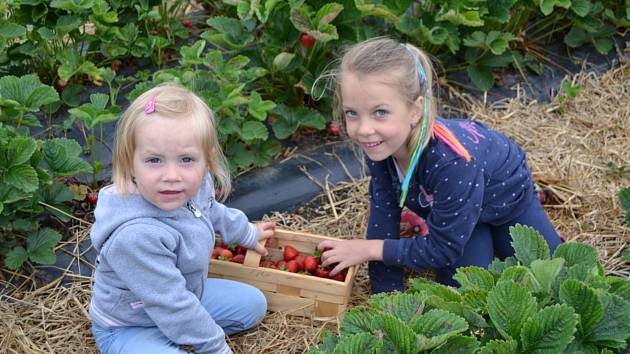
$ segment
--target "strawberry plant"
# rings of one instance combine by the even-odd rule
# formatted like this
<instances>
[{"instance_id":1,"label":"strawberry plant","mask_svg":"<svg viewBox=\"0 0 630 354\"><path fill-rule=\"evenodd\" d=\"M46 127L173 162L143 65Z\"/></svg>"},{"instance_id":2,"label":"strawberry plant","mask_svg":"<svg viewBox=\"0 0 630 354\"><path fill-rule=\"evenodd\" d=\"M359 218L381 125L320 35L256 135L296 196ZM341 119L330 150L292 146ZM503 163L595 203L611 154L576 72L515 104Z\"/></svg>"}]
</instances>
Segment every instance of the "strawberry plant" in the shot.
<instances>
[{"instance_id":1,"label":"strawberry plant","mask_svg":"<svg viewBox=\"0 0 630 354\"><path fill-rule=\"evenodd\" d=\"M566 243L559 245L552 257L543 237L531 228L519 225L509 228L516 256L493 262L487 270L479 267L460 267L455 276L461 287L451 288L423 278L410 279L410 289L403 293L378 294L371 296L366 305L356 307L348 311L339 327L339 336L325 334L319 346L311 348L310 353L538 353L627 353L630 348L630 282L620 277L605 275L596 251L592 246L580 243Z\"/></svg>"},{"instance_id":2,"label":"strawberry plant","mask_svg":"<svg viewBox=\"0 0 630 354\"><path fill-rule=\"evenodd\" d=\"M625 216L625 220L628 225L630 225L630 187L624 187L619 193L619 197L622 208L624 209L626 213Z\"/></svg>"}]
</instances>

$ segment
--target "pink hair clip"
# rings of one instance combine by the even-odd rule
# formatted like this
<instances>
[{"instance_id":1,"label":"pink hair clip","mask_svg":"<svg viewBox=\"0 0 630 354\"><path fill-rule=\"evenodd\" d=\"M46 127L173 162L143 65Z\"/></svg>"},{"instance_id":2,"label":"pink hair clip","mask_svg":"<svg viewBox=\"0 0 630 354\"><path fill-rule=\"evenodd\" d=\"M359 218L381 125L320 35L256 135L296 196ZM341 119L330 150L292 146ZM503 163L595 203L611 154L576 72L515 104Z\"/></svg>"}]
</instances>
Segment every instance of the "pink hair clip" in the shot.
<instances>
[{"instance_id":1,"label":"pink hair clip","mask_svg":"<svg viewBox=\"0 0 630 354\"><path fill-rule=\"evenodd\" d=\"M150 100L145 104L144 109L145 114L149 114L155 112L156 101L157 97L156 96L152 96Z\"/></svg>"}]
</instances>

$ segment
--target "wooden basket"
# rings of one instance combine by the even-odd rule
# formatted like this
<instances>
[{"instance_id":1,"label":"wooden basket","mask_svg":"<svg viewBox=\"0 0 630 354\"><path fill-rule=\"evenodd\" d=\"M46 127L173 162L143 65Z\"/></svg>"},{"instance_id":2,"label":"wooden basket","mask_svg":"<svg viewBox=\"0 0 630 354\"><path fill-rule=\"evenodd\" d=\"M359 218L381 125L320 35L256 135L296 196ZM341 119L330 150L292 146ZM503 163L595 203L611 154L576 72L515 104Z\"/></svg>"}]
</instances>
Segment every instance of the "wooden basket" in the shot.
<instances>
[{"instance_id":1,"label":"wooden basket","mask_svg":"<svg viewBox=\"0 0 630 354\"><path fill-rule=\"evenodd\" d=\"M293 273L269 268L259 267L261 255L253 250L248 250L243 264L212 259L209 268L209 277L230 279L253 285L262 291L266 297L269 311L280 311L290 314L311 317L321 320L328 320L342 317L347 305L356 271L354 266L348 268L347 274L344 282L316 277L311 275ZM268 257L276 261L282 259L283 250L286 245L290 245L305 255L312 255L319 242L327 239L338 240L334 238L313 234L276 229L274 237L268 240L265 246L269 252Z\"/></svg>"}]
</instances>

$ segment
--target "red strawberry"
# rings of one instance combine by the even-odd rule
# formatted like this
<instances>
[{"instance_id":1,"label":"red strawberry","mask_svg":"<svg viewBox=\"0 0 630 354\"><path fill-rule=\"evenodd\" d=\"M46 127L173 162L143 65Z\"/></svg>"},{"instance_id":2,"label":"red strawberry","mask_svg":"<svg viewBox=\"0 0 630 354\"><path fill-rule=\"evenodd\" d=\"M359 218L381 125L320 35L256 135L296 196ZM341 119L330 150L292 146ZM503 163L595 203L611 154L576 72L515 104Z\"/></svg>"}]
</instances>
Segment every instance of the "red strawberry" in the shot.
<instances>
[{"instance_id":1,"label":"red strawberry","mask_svg":"<svg viewBox=\"0 0 630 354\"><path fill-rule=\"evenodd\" d=\"M277 265L276 264L273 260L266 259L261 261L260 266L266 268L277 269Z\"/></svg>"},{"instance_id":2,"label":"red strawberry","mask_svg":"<svg viewBox=\"0 0 630 354\"><path fill-rule=\"evenodd\" d=\"M306 256L300 254L294 259L296 262L298 266L299 270L304 270L305 268L305 260Z\"/></svg>"},{"instance_id":3,"label":"red strawberry","mask_svg":"<svg viewBox=\"0 0 630 354\"><path fill-rule=\"evenodd\" d=\"M276 265L278 270L287 270L287 262L284 260L279 260Z\"/></svg>"},{"instance_id":4,"label":"red strawberry","mask_svg":"<svg viewBox=\"0 0 630 354\"><path fill-rule=\"evenodd\" d=\"M243 264L245 259L245 255L243 254L237 254L233 256L231 260L233 262Z\"/></svg>"},{"instance_id":5,"label":"red strawberry","mask_svg":"<svg viewBox=\"0 0 630 354\"><path fill-rule=\"evenodd\" d=\"M192 28L192 21L189 19L185 18L184 20L183 18L181 22L184 27L189 29Z\"/></svg>"},{"instance_id":6,"label":"red strawberry","mask_svg":"<svg viewBox=\"0 0 630 354\"><path fill-rule=\"evenodd\" d=\"M330 279L331 279L343 282L345 281L346 274L344 272L340 272L335 275L336 276L331 276Z\"/></svg>"},{"instance_id":7,"label":"red strawberry","mask_svg":"<svg viewBox=\"0 0 630 354\"><path fill-rule=\"evenodd\" d=\"M247 248L239 245L236 248L236 254L239 255L245 255L247 251Z\"/></svg>"},{"instance_id":8,"label":"red strawberry","mask_svg":"<svg viewBox=\"0 0 630 354\"><path fill-rule=\"evenodd\" d=\"M327 269L321 267L317 267L315 273L316 276L322 278L326 278L326 279L330 277L329 275L330 271Z\"/></svg>"},{"instance_id":9,"label":"red strawberry","mask_svg":"<svg viewBox=\"0 0 630 354\"><path fill-rule=\"evenodd\" d=\"M233 256L233 253L228 249L222 249L219 253L218 259L221 260L229 261Z\"/></svg>"},{"instance_id":10,"label":"red strawberry","mask_svg":"<svg viewBox=\"0 0 630 354\"><path fill-rule=\"evenodd\" d=\"M299 254L299 252L293 247L288 245L286 246L285 247L283 253L283 257L285 261L289 261L295 259Z\"/></svg>"},{"instance_id":11,"label":"red strawberry","mask_svg":"<svg viewBox=\"0 0 630 354\"><path fill-rule=\"evenodd\" d=\"M57 79L54 84L56 89L60 92L68 85L68 81L67 80Z\"/></svg>"},{"instance_id":12,"label":"red strawberry","mask_svg":"<svg viewBox=\"0 0 630 354\"><path fill-rule=\"evenodd\" d=\"M96 193L88 193L86 196L86 200L89 204L94 205L97 203L98 198L98 194Z\"/></svg>"},{"instance_id":13,"label":"red strawberry","mask_svg":"<svg viewBox=\"0 0 630 354\"><path fill-rule=\"evenodd\" d=\"M407 237L418 236L426 236L429 232L429 228L424 219L413 212L409 210L406 210L401 213L400 232L401 236Z\"/></svg>"},{"instance_id":14,"label":"red strawberry","mask_svg":"<svg viewBox=\"0 0 630 354\"><path fill-rule=\"evenodd\" d=\"M338 123L334 121L332 122L330 122L327 127L327 130L329 134L334 136L338 136L341 134L341 130Z\"/></svg>"},{"instance_id":15,"label":"red strawberry","mask_svg":"<svg viewBox=\"0 0 630 354\"><path fill-rule=\"evenodd\" d=\"M296 261L295 260L291 260L286 263L286 268L289 272L293 273L297 273L299 269L299 267Z\"/></svg>"},{"instance_id":16,"label":"red strawberry","mask_svg":"<svg viewBox=\"0 0 630 354\"><path fill-rule=\"evenodd\" d=\"M300 36L299 40L302 46L307 49L313 47L316 41L316 40L313 36L303 33Z\"/></svg>"},{"instance_id":17,"label":"red strawberry","mask_svg":"<svg viewBox=\"0 0 630 354\"><path fill-rule=\"evenodd\" d=\"M309 272L313 272L317 269L318 265L317 259L315 257L311 256L306 256L304 260L304 268L302 269L309 271Z\"/></svg>"},{"instance_id":18,"label":"red strawberry","mask_svg":"<svg viewBox=\"0 0 630 354\"><path fill-rule=\"evenodd\" d=\"M219 256L221 252L224 248L218 246L213 249L211 258L213 259L217 259Z\"/></svg>"}]
</instances>

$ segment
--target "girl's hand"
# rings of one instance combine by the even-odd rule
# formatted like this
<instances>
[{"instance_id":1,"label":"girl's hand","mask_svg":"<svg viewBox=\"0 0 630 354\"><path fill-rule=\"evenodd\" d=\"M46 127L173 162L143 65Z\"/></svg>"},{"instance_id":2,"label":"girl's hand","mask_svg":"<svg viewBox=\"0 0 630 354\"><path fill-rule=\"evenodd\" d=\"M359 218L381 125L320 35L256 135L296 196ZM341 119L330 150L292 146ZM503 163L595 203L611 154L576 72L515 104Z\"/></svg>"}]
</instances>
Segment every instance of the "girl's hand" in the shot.
<instances>
[{"instance_id":1,"label":"girl's hand","mask_svg":"<svg viewBox=\"0 0 630 354\"><path fill-rule=\"evenodd\" d=\"M382 260L383 244L382 240L358 240L326 240L319 243L317 247L320 251L327 250L321 254L321 263L323 267L334 264L337 264L330 273L332 277L344 269L367 261L377 261Z\"/></svg>"},{"instance_id":2,"label":"girl's hand","mask_svg":"<svg viewBox=\"0 0 630 354\"><path fill-rule=\"evenodd\" d=\"M273 236L275 231L275 223L271 222L263 222L261 223L257 223L256 226L259 232L259 238L257 243L254 249L263 256L267 256L268 252L264 246L265 242L261 242Z\"/></svg>"}]
</instances>

